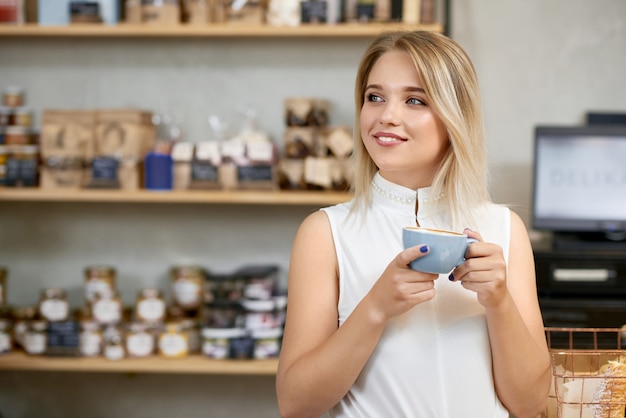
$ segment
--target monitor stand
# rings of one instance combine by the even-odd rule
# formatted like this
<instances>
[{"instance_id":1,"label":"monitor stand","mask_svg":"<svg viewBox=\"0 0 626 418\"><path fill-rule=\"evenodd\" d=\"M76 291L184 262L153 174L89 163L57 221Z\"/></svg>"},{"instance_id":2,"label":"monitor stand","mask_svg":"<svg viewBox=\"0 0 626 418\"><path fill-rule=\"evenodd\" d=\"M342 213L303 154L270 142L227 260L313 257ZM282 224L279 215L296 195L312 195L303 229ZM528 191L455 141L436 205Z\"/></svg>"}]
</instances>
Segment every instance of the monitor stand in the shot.
<instances>
[{"instance_id":1,"label":"monitor stand","mask_svg":"<svg viewBox=\"0 0 626 418\"><path fill-rule=\"evenodd\" d=\"M586 250L609 251L626 251L626 233L622 232L614 233L605 233L599 232L590 233L586 232L582 233L571 233L555 232L553 235L553 249L558 250Z\"/></svg>"}]
</instances>

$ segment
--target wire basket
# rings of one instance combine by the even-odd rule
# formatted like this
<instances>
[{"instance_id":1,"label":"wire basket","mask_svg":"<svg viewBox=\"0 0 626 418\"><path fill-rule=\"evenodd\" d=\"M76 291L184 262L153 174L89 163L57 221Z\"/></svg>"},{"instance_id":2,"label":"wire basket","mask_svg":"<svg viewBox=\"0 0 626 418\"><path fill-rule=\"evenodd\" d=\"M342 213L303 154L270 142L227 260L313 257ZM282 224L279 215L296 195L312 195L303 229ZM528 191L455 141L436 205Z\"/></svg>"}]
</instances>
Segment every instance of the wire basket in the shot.
<instances>
[{"instance_id":1,"label":"wire basket","mask_svg":"<svg viewBox=\"0 0 626 418\"><path fill-rule=\"evenodd\" d=\"M625 418L626 402L626 350L622 349L622 330L618 328L564 328L548 327L546 331L547 342L551 352L553 379L549 394L548 407L545 416L552 418Z\"/></svg>"}]
</instances>

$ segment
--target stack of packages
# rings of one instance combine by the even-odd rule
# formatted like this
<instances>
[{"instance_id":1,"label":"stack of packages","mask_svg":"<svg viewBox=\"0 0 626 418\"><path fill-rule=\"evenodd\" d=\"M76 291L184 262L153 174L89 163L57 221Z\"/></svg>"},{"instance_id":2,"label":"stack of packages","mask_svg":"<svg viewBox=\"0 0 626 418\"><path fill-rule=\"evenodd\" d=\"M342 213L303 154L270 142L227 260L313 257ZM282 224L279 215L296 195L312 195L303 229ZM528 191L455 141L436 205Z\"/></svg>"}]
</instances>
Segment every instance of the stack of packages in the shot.
<instances>
[{"instance_id":1,"label":"stack of packages","mask_svg":"<svg viewBox=\"0 0 626 418\"><path fill-rule=\"evenodd\" d=\"M309 98L288 98L285 102L285 108L286 128L284 137L285 149L285 157L279 163L279 182L281 189L292 189L329 190L346 191L351 180L350 159L353 148L353 141L350 128L342 126L330 126L328 117L330 105L328 101Z\"/></svg>"},{"instance_id":2,"label":"stack of packages","mask_svg":"<svg viewBox=\"0 0 626 418\"><path fill-rule=\"evenodd\" d=\"M41 139L41 187L49 189L68 188L116 188L130 190L138 190L142 184L142 166L145 155L153 146L155 136L150 113L134 109L122 109L120 110L44 110L42 116Z\"/></svg>"}]
</instances>

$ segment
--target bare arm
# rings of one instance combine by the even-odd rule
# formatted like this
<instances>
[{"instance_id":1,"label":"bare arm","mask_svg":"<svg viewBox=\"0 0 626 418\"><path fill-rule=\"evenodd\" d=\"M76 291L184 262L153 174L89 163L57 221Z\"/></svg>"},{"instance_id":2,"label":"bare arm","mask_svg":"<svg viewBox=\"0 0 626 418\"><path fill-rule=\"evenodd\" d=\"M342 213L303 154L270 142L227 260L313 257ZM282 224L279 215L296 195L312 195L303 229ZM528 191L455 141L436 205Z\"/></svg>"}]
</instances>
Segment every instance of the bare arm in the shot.
<instances>
[{"instance_id":1,"label":"bare arm","mask_svg":"<svg viewBox=\"0 0 626 418\"><path fill-rule=\"evenodd\" d=\"M512 211L508 275L502 254L494 244L478 243L470 245L468 252L469 261L454 271L455 279L462 281L464 287L476 291L480 303L485 306L492 352L495 386L500 399L510 412L519 418L535 417L545 410L551 374L551 368L542 319L537 299L534 262L530 243L525 226L519 217ZM471 232L467 234L480 239L480 234Z\"/></svg>"},{"instance_id":2,"label":"bare arm","mask_svg":"<svg viewBox=\"0 0 626 418\"><path fill-rule=\"evenodd\" d=\"M415 272L406 267L409 261L422 255L418 247L403 251L392 261L372 289L360 303L342 326L338 328L338 266L328 218L324 212L315 212L302 223L293 245L289 272L287 317L276 382L279 408L282 417L319 417L342 399L355 381L372 353L384 329L387 320L434 296L433 275Z\"/></svg>"}]
</instances>

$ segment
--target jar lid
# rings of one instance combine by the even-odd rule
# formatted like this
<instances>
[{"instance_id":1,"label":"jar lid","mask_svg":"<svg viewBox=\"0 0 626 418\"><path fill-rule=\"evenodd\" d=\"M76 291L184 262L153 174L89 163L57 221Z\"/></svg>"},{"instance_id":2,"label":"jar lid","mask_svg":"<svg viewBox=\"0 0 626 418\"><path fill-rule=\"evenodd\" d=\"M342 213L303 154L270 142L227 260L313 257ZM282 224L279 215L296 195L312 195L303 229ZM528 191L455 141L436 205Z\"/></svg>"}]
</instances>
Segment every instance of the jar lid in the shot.
<instances>
[{"instance_id":1,"label":"jar lid","mask_svg":"<svg viewBox=\"0 0 626 418\"><path fill-rule=\"evenodd\" d=\"M89 266L85 268L85 274L89 277L93 277L114 276L116 272L115 268L110 266L100 265L95 265L93 266Z\"/></svg>"},{"instance_id":2,"label":"jar lid","mask_svg":"<svg viewBox=\"0 0 626 418\"><path fill-rule=\"evenodd\" d=\"M259 329L253 329L251 332L252 338L256 339L280 338L283 334L283 328L261 328Z\"/></svg>"},{"instance_id":3,"label":"jar lid","mask_svg":"<svg viewBox=\"0 0 626 418\"><path fill-rule=\"evenodd\" d=\"M42 296L49 299L63 299L66 297L65 292L63 289L55 288L47 288L42 291Z\"/></svg>"},{"instance_id":4,"label":"jar lid","mask_svg":"<svg viewBox=\"0 0 626 418\"><path fill-rule=\"evenodd\" d=\"M264 312L271 311L275 310L276 306L275 301L270 299L268 300L259 300L245 299L241 299L240 303L246 310L260 312Z\"/></svg>"},{"instance_id":5,"label":"jar lid","mask_svg":"<svg viewBox=\"0 0 626 418\"><path fill-rule=\"evenodd\" d=\"M159 298L161 297L161 293L160 289L154 288L144 288L139 291L139 295L148 298L152 299L153 298Z\"/></svg>"},{"instance_id":6,"label":"jar lid","mask_svg":"<svg viewBox=\"0 0 626 418\"><path fill-rule=\"evenodd\" d=\"M176 266L171 269L172 276L176 277L180 277L199 276L206 277L206 270L199 266Z\"/></svg>"},{"instance_id":7,"label":"jar lid","mask_svg":"<svg viewBox=\"0 0 626 418\"><path fill-rule=\"evenodd\" d=\"M24 92L24 88L20 86L8 86L3 89L3 93L8 94L21 94Z\"/></svg>"},{"instance_id":8,"label":"jar lid","mask_svg":"<svg viewBox=\"0 0 626 418\"><path fill-rule=\"evenodd\" d=\"M205 338L237 338L245 336L247 333L245 329L241 328L202 328L202 336Z\"/></svg>"}]
</instances>

